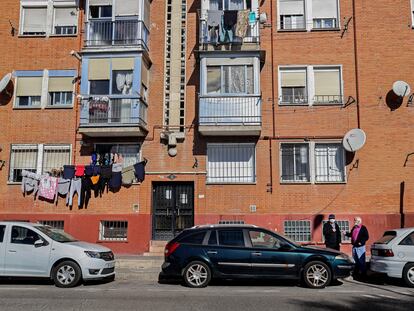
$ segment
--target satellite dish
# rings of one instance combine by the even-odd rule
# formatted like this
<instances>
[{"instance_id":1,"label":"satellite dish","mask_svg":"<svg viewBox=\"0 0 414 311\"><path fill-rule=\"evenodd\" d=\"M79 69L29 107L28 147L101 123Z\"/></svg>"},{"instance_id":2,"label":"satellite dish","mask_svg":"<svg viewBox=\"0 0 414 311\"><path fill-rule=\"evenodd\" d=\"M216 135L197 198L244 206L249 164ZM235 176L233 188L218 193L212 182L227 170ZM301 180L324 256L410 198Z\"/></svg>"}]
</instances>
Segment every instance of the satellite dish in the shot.
<instances>
[{"instance_id":1,"label":"satellite dish","mask_svg":"<svg viewBox=\"0 0 414 311\"><path fill-rule=\"evenodd\" d=\"M403 97L409 95L410 91L410 86L404 81L395 81L393 85L393 92L398 96Z\"/></svg>"},{"instance_id":2,"label":"satellite dish","mask_svg":"<svg viewBox=\"0 0 414 311\"><path fill-rule=\"evenodd\" d=\"M346 150L350 152L354 152L360 149L365 145L366 141L366 135L364 131L360 129L353 129L348 132L345 135L343 139L343 146Z\"/></svg>"},{"instance_id":3,"label":"satellite dish","mask_svg":"<svg viewBox=\"0 0 414 311\"><path fill-rule=\"evenodd\" d=\"M5 93L9 96L11 96L12 95L8 87L10 83L12 76L12 75L13 74L9 73L5 75L0 82L0 93L6 92Z\"/></svg>"}]
</instances>

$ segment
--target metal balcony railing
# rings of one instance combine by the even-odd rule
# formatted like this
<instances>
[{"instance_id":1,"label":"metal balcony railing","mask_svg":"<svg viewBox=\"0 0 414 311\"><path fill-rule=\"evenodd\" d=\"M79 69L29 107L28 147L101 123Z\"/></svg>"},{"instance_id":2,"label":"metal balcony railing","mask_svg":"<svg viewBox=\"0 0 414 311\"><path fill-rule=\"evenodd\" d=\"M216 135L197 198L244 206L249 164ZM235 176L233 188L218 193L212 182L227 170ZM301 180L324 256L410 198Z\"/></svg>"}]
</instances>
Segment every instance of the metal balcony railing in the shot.
<instances>
[{"instance_id":1,"label":"metal balcony railing","mask_svg":"<svg viewBox=\"0 0 414 311\"><path fill-rule=\"evenodd\" d=\"M261 125L261 96L257 95L252 95L230 96L222 95L224 96L199 96L199 125Z\"/></svg>"},{"instance_id":2,"label":"metal balcony railing","mask_svg":"<svg viewBox=\"0 0 414 311\"><path fill-rule=\"evenodd\" d=\"M199 36L200 40L200 44L211 44L215 45L230 44L257 43L259 43L260 39L259 32L259 23L257 19L253 24L249 22L247 26L247 30L244 36L242 37L237 36L236 31L236 25L230 28L225 28L222 22L218 25L210 23L209 16L209 12L215 12L213 11L199 11L200 32Z\"/></svg>"},{"instance_id":3,"label":"metal balcony railing","mask_svg":"<svg viewBox=\"0 0 414 311\"><path fill-rule=\"evenodd\" d=\"M108 20L91 20L86 23L86 36L85 45L89 47L92 46L106 46L129 45L143 45L146 50L148 50L148 43L149 31L143 21L131 19L123 19L114 21Z\"/></svg>"},{"instance_id":4,"label":"metal balcony railing","mask_svg":"<svg viewBox=\"0 0 414 311\"><path fill-rule=\"evenodd\" d=\"M305 95L283 95L279 97L279 104L282 105L308 105L308 97Z\"/></svg>"},{"instance_id":5,"label":"metal balcony railing","mask_svg":"<svg viewBox=\"0 0 414 311\"><path fill-rule=\"evenodd\" d=\"M302 30L306 29L306 22L304 16L297 16L294 18L281 16L280 25L279 29L282 30Z\"/></svg>"},{"instance_id":6,"label":"metal balcony railing","mask_svg":"<svg viewBox=\"0 0 414 311\"><path fill-rule=\"evenodd\" d=\"M344 103L342 95L315 95L313 100L314 104L323 105L329 105L342 104Z\"/></svg>"},{"instance_id":7,"label":"metal balcony railing","mask_svg":"<svg viewBox=\"0 0 414 311\"><path fill-rule=\"evenodd\" d=\"M82 102L80 125L85 126L105 127L112 126L141 126L145 127L147 123L147 105L140 98L111 98L107 96L96 96Z\"/></svg>"}]
</instances>

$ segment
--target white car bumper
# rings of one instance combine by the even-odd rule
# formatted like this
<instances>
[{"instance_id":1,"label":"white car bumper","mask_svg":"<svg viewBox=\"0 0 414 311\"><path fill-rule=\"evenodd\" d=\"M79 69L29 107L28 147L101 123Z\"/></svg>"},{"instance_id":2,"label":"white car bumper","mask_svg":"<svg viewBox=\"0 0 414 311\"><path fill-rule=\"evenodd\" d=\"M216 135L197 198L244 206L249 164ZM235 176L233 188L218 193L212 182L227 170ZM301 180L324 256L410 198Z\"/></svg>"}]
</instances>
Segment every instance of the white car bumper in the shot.
<instances>
[{"instance_id":1,"label":"white car bumper","mask_svg":"<svg viewBox=\"0 0 414 311\"><path fill-rule=\"evenodd\" d=\"M82 258L81 265L82 272L82 276L84 280L90 280L106 278L115 275L115 260L110 261L106 261L102 259L99 259L86 257Z\"/></svg>"},{"instance_id":2,"label":"white car bumper","mask_svg":"<svg viewBox=\"0 0 414 311\"><path fill-rule=\"evenodd\" d=\"M390 277L401 278L403 269L406 263L407 262L398 261L387 259L379 259L375 257L377 256L373 256L371 259L370 264L370 269L375 272L388 274L387 275Z\"/></svg>"}]
</instances>

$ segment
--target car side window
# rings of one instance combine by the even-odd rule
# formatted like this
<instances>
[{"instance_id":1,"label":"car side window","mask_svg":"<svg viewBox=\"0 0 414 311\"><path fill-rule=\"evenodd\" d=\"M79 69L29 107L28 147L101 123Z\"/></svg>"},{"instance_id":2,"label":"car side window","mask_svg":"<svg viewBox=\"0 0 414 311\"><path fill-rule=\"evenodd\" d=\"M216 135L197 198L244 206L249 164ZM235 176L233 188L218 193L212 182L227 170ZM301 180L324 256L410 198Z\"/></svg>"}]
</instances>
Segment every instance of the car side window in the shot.
<instances>
[{"instance_id":1,"label":"car side window","mask_svg":"<svg viewBox=\"0 0 414 311\"><path fill-rule=\"evenodd\" d=\"M234 230L219 230L219 244L222 246L230 246L243 247L245 246L244 239L243 231L241 229L237 230L236 229Z\"/></svg>"},{"instance_id":2,"label":"car side window","mask_svg":"<svg viewBox=\"0 0 414 311\"><path fill-rule=\"evenodd\" d=\"M34 245L35 241L41 239L39 235L35 232L34 231L24 227L14 226L13 225L12 230L11 243L15 244Z\"/></svg>"},{"instance_id":3,"label":"car side window","mask_svg":"<svg viewBox=\"0 0 414 311\"><path fill-rule=\"evenodd\" d=\"M204 231L202 232L200 232L188 235L189 236L186 236L179 241L181 243L194 244L201 245L203 242L206 232Z\"/></svg>"},{"instance_id":4,"label":"car side window","mask_svg":"<svg viewBox=\"0 0 414 311\"><path fill-rule=\"evenodd\" d=\"M251 230L250 229L249 234L253 248L272 248L279 249L281 245L281 241L274 236L262 231Z\"/></svg>"},{"instance_id":5,"label":"car side window","mask_svg":"<svg viewBox=\"0 0 414 311\"><path fill-rule=\"evenodd\" d=\"M400 245L410 246L414 246L414 232L413 232L405 238L400 242Z\"/></svg>"},{"instance_id":6,"label":"car side window","mask_svg":"<svg viewBox=\"0 0 414 311\"><path fill-rule=\"evenodd\" d=\"M4 239L5 230L6 226L4 225L0 225L0 243L2 243Z\"/></svg>"},{"instance_id":7,"label":"car side window","mask_svg":"<svg viewBox=\"0 0 414 311\"><path fill-rule=\"evenodd\" d=\"M217 235L215 230L214 230L212 231L211 231L208 243L208 245L216 245L218 244L217 239Z\"/></svg>"}]
</instances>

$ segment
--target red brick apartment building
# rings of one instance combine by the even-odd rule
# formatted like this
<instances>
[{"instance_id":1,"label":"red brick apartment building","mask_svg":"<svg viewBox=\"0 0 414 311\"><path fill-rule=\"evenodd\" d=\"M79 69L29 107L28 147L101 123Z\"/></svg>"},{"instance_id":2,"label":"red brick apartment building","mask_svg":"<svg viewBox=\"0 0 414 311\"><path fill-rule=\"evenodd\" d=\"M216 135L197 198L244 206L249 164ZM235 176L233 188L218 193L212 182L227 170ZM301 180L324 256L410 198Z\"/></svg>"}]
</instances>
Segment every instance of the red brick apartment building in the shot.
<instances>
[{"instance_id":1,"label":"red brick apartment building","mask_svg":"<svg viewBox=\"0 0 414 311\"><path fill-rule=\"evenodd\" d=\"M371 243L387 228L414 226L414 154L414 106L412 92L400 99L392 92L393 82L403 80L414 88L414 40L414 0L86 0L3 0L0 21L0 75L12 74L0 96L0 219L44 222L64 229L78 238L107 245L118 253L148 253L152 241L169 239L183 228L203 223L238 222L251 223L284 233L300 242L315 244L322 243L321 227L328 214L334 213L344 229L352 227L353 216L360 215L371 232ZM93 191L89 204L78 207L77 193L73 198L73 207L67 206L63 197L56 204L30 194L22 195L22 170L43 174L66 165L89 165L93 152L108 160L115 152L122 155L124 169L147 159L145 180L95 197ZM342 142L347 131L360 127L367 135L366 145L354 153L345 151Z\"/></svg>"}]
</instances>

